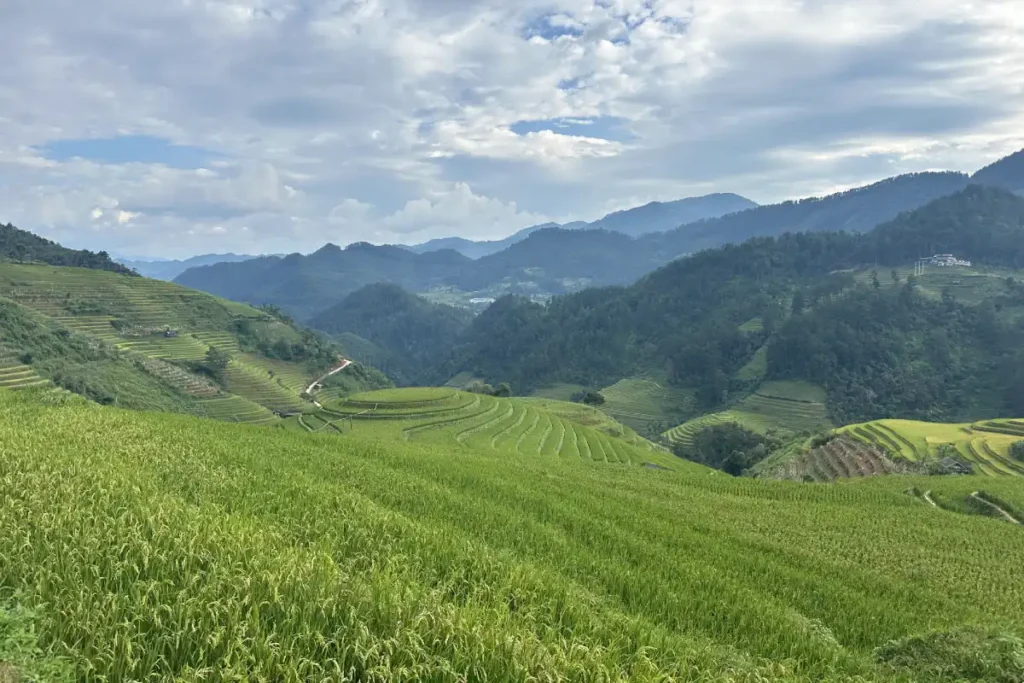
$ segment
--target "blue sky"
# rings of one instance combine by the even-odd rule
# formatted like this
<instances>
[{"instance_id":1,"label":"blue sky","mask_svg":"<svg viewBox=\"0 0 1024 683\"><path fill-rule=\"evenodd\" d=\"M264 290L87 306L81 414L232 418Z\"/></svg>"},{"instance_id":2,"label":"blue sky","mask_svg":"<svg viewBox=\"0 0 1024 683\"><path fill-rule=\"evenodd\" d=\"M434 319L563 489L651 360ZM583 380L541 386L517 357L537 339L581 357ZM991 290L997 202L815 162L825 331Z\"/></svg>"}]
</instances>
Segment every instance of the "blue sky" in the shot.
<instances>
[{"instance_id":1,"label":"blue sky","mask_svg":"<svg viewBox=\"0 0 1024 683\"><path fill-rule=\"evenodd\" d=\"M200 252L310 252L326 242L416 242L447 235L494 240L536 223L588 220L631 206L715 192L736 192L762 203L839 191L903 172L942 169L971 171L1024 146L1024 15L1010 3L963 3L958 0L815 0L520 0L219 0L212 2L141 3L125 0L1 2L0 6L0 218L70 245L143 256L186 257Z\"/></svg>"},{"instance_id":2,"label":"blue sky","mask_svg":"<svg viewBox=\"0 0 1024 683\"><path fill-rule=\"evenodd\" d=\"M213 151L185 145L176 145L165 139L144 135L123 135L109 138L88 138L51 141L41 146L38 151L46 158L58 162L65 162L75 158L79 158L103 164L159 164L178 169L200 169L221 155Z\"/></svg>"}]
</instances>

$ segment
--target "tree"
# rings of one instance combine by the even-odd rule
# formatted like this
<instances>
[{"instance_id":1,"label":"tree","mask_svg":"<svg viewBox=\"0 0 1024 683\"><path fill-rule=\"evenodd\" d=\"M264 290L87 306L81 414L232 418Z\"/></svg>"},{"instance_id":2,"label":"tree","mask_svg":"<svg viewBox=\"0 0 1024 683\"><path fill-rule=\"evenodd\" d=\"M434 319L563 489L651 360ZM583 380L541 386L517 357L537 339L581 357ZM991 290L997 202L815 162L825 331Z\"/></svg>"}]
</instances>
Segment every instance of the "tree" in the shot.
<instances>
[{"instance_id":1,"label":"tree","mask_svg":"<svg viewBox=\"0 0 1024 683\"><path fill-rule=\"evenodd\" d=\"M877 270L872 270L871 275L871 279L872 287L876 290L880 289L881 285L878 274Z\"/></svg>"},{"instance_id":2,"label":"tree","mask_svg":"<svg viewBox=\"0 0 1024 683\"><path fill-rule=\"evenodd\" d=\"M494 396L501 397L509 397L512 395L512 391L511 386L507 383L500 383L498 387L494 391Z\"/></svg>"},{"instance_id":3,"label":"tree","mask_svg":"<svg viewBox=\"0 0 1024 683\"><path fill-rule=\"evenodd\" d=\"M202 369L208 374L219 381L223 380L225 372L230 362L230 356L226 353L215 347L211 346L206 355L202 364Z\"/></svg>"},{"instance_id":4,"label":"tree","mask_svg":"<svg viewBox=\"0 0 1024 683\"><path fill-rule=\"evenodd\" d=\"M586 405L595 406L603 405L606 401L605 397L600 392L593 390L585 390L573 394L570 400L577 403L582 403Z\"/></svg>"}]
</instances>

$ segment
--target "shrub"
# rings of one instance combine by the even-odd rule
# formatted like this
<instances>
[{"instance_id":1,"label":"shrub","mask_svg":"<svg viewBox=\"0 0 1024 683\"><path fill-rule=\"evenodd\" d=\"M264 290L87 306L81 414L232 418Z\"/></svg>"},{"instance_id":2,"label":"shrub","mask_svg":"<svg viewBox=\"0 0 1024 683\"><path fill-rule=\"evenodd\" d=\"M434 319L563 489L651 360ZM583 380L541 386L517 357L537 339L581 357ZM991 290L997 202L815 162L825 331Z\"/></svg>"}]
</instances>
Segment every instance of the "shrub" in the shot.
<instances>
[{"instance_id":1,"label":"shrub","mask_svg":"<svg viewBox=\"0 0 1024 683\"><path fill-rule=\"evenodd\" d=\"M1012 444L1009 450L1011 456L1019 461L1024 462L1024 440L1016 442Z\"/></svg>"},{"instance_id":2,"label":"shrub","mask_svg":"<svg viewBox=\"0 0 1024 683\"><path fill-rule=\"evenodd\" d=\"M581 403L592 406L597 406L604 405L606 401L605 397L600 392L593 390L583 390L572 395L571 400L572 402Z\"/></svg>"},{"instance_id":3,"label":"shrub","mask_svg":"<svg viewBox=\"0 0 1024 683\"><path fill-rule=\"evenodd\" d=\"M918 680L939 681L985 681L993 683L1018 683L1024 679L1024 641L1012 634L990 631L976 627L965 627L895 640L875 650L875 659L896 669L903 669L916 674Z\"/></svg>"}]
</instances>

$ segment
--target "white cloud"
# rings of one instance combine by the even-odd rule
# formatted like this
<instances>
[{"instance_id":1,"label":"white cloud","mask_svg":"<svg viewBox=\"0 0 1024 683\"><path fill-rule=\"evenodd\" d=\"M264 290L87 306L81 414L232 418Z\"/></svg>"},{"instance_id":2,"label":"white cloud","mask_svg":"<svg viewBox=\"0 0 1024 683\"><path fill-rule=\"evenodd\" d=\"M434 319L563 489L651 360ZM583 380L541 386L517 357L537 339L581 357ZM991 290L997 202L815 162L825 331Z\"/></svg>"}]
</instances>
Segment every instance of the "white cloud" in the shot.
<instances>
[{"instance_id":1,"label":"white cloud","mask_svg":"<svg viewBox=\"0 0 1024 683\"><path fill-rule=\"evenodd\" d=\"M1024 15L1014 3L896 0L524 0L201 0L143 3L127 0L17 0L0 6L0 201L6 219L78 246L176 256L212 250L284 251L314 249L325 241L409 241L450 234L492 238L546 218L591 218L639 199L668 199L709 191L737 191L763 202L845 187L901 172L937 168L971 170L1024 145ZM46 159L35 147L57 139L147 134L221 154L196 169ZM627 141L605 140L597 131L512 133L511 125L521 120L598 120L625 119L632 135Z\"/></svg>"}]
</instances>

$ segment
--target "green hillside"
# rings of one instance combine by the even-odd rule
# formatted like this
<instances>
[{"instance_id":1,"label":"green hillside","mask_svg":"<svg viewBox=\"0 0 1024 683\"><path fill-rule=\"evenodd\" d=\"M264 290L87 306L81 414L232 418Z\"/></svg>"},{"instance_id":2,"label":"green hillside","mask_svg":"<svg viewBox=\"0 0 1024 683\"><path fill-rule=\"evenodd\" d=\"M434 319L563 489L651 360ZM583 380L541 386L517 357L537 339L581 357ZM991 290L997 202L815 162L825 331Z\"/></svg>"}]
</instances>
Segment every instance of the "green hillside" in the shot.
<instances>
[{"instance_id":1,"label":"green hillside","mask_svg":"<svg viewBox=\"0 0 1024 683\"><path fill-rule=\"evenodd\" d=\"M46 408L32 391L0 392L0 500L0 624L15 623L34 645L16 665L73 669L78 679L457 681L463 680L748 681L1011 681L1022 674L1018 637L1024 632L1020 528L973 511L962 498L980 490L1009 508L1024 507L1021 480L878 478L838 487L738 479L680 462L673 472L626 463L590 465L584 456L556 455L549 426L575 436L578 452L634 453L631 447L564 423L525 402L436 390L362 395L338 406L343 413L371 409L377 419L358 422L344 437L225 424L184 416L123 411L84 403ZM946 511L903 492L916 487L944 500ZM458 428L440 426L446 418L478 410ZM916 636L939 645L921 652Z\"/></svg>"},{"instance_id":2,"label":"green hillside","mask_svg":"<svg viewBox=\"0 0 1024 683\"><path fill-rule=\"evenodd\" d=\"M276 315L166 282L95 269L0 263L0 386L13 388L55 384L96 401L137 409L188 413L231 421L271 424L281 422L276 415L315 410L313 405L300 397L306 386L336 362L338 351L307 332L301 332ZM228 355L228 362L219 378L204 374L205 358L212 347ZM376 377L353 388L379 386L382 378Z\"/></svg>"}]
</instances>

